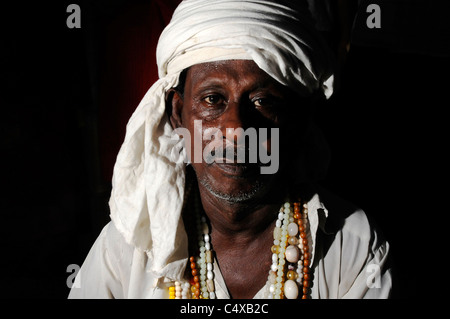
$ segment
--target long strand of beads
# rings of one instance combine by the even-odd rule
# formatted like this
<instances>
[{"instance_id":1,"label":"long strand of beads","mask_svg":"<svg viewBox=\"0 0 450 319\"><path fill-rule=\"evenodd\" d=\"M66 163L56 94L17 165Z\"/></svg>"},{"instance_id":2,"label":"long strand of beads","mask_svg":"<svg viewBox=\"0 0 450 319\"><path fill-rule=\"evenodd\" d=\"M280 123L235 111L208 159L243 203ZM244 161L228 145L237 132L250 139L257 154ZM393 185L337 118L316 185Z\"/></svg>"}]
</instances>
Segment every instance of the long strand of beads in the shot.
<instances>
[{"instance_id":1,"label":"long strand of beads","mask_svg":"<svg viewBox=\"0 0 450 319\"><path fill-rule=\"evenodd\" d=\"M177 293L175 291L176 287L174 286L170 286L169 289L169 299L174 299L176 298L175 294Z\"/></svg>"},{"instance_id":2,"label":"long strand of beads","mask_svg":"<svg viewBox=\"0 0 450 319\"><path fill-rule=\"evenodd\" d=\"M175 298L173 299L181 299L182 297L182 292L181 283L179 281L175 281Z\"/></svg>"},{"instance_id":3,"label":"long strand of beads","mask_svg":"<svg viewBox=\"0 0 450 319\"><path fill-rule=\"evenodd\" d=\"M188 283L187 281L182 284L181 298L184 299L189 299L190 293L190 286L189 281Z\"/></svg>"},{"instance_id":4,"label":"long strand of beads","mask_svg":"<svg viewBox=\"0 0 450 319\"><path fill-rule=\"evenodd\" d=\"M198 298L205 299L215 299L214 280L213 264L212 251L210 240L209 229L205 216L200 216L199 204L196 200L197 223L198 237L198 244L200 253L198 258L196 260L200 268L198 276L198 290L199 288Z\"/></svg>"},{"instance_id":5,"label":"long strand of beads","mask_svg":"<svg viewBox=\"0 0 450 319\"><path fill-rule=\"evenodd\" d=\"M274 299L283 299L283 293L284 271L286 261L285 258L285 254L287 242L287 238L289 219L291 215L290 203L286 202L280 210L274 231L274 244L272 248L273 255L272 256L272 261L273 261L269 275L269 281L273 282L273 278L275 275L275 283L271 283L269 291L272 295L271 297Z\"/></svg>"},{"instance_id":6,"label":"long strand of beads","mask_svg":"<svg viewBox=\"0 0 450 319\"><path fill-rule=\"evenodd\" d=\"M270 285L269 288L269 297L270 299L274 298L276 289L281 286L277 287L277 278L278 262L280 250L281 230L282 223L284 216L284 207L281 207L279 211L278 217L273 233L273 246L271 247L272 257L272 263L271 268L269 272L268 281Z\"/></svg>"},{"instance_id":7,"label":"long strand of beads","mask_svg":"<svg viewBox=\"0 0 450 319\"><path fill-rule=\"evenodd\" d=\"M269 298L280 299L284 297L288 299L296 299L301 294L303 299L309 298L309 289L311 285L312 276L310 272L311 255L308 241L309 229L307 204L303 203L303 213L300 212L300 202L293 203L293 211L289 202L286 202L280 209L273 234L272 263L268 278L269 286ZM215 294L213 264L213 255L210 240L209 229L204 216L200 216L197 201L196 206L197 215L198 245L200 253L198 257L191 256L189 260L192 278L189 282L175 282L175 286L169 287L169 299L186 299L190 297L196 299L215 299ZM299 287L302 287L302 293L299 293Z\"/></svg>"},{"instance_id":8,"label":"long strand of beads","mask_svg":"<svg viewBox=\"0 0 450 319\"><path fill-rule=\"evenodd\" d=\"M299 227L300 233L300 240L302 245L301 250L302 248L303 258L302 262L303 282L302 280L303 292L302 299L309 299L309 289L311 285L311 278L310 269L311 255L309 247L308 238L308 232L309 228L308 221L308 210L307 205L305 202L303 205L303 213L298 220Z\"/></svg>"},{"instance_id":9,"label":"long strand of beads","mask_svg":"<svg viewBox=\"0 0 450 319\"><path fill-rule=\"evenodd\" d=\"M286 259L289 263L288 268L287 279L284 285L284 294L287 299L296 299L299 293L297 284L295 280L296 278L296 273L294 270L300 258L300 252L297 246L298 239L296 237L298 233L298 225L294 221L295 219L292 213L292 217L290 218L290 222L287 228L289 238L288 239L289 246L286 249L285 255ZM294 213L296 208L298 203L294 203Z\"/></svg>"},{"instance_id":10,"label":"long strand of beads","mask_svg":"<svg viewBox=\"0 0 450 319\"><path fill-rule=\"evenodd\" d=\"M308 212L307 205L305 202L303 205L303 215L300 211L300 206L298 203L294 209L294 216L297 222L299 231L299 242L298 247L301 252L301 257L298 262L297 273L297 282L302 288L302 299L307 299L309 295L310 282L311 280L310 267L309 269L310 264L311 256L309 248L308 237Z\"/></svg>"},{"instance_id":11,"label":"long strand of beads","mask_svg":"<svg viewBox=\"0 0 450 319\"><path fill-rule=\"evenodd\" d=\"M192 278L190 282L192 297L192 299L199 299L200 291L200 286L197 265L195 261L195 257L191 255L190 260L190 266L191 270Z\"/></svg>"}]
</instances>

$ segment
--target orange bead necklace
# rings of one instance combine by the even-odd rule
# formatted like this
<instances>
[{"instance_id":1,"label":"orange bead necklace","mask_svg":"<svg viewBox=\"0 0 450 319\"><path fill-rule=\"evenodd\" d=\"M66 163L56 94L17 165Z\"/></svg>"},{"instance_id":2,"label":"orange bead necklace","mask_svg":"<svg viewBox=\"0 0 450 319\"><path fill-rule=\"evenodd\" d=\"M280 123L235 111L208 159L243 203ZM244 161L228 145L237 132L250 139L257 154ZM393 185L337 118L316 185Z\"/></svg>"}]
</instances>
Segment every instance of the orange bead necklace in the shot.
<instances>
[{"instance_id":1,"label":"orange bead necklace","mask_svg":"<svg viewBox=\"0 0 450 319\"><path fill-rule=\"evenodd\" d=\"M271 249L272 255L272 264L270 268L264 297L271 299L309 299L312 276L310 269L311 263L310 239L308 217L308 208L306 203L301 204L300 200L291 205L288 201L280 208L273 234L274 242ZM175 282L174 286L169 287L169 299L216 299L213 265L214 261L214 255L211 245L208 225L205 216L201 215L199 200L197 195L194 206L196 214L196 227L198 236L197 255L189 257L189 280L182 282Z\"/></svg>"}]
</instances>

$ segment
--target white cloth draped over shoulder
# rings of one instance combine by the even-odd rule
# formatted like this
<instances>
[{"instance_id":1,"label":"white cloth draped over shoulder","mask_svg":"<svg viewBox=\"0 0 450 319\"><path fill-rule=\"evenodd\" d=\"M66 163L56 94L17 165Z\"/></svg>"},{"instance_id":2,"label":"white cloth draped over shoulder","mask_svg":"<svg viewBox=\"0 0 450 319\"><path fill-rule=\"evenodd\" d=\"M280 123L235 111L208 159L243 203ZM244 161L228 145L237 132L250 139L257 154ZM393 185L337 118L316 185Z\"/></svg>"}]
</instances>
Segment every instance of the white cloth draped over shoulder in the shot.
<instances>
[{"instance_id":1,"label":"white cloth draped over shoulder","mask_svg":"<svg viewBox=\"0 0 450 319\"><path fill-rule=\"evenodd\" d=\"M332 62L324 43L317 35L308 12L302 1L222 0L184 0L177 8L170 23L162 33L157 46L157 59L159 79L147 92L128 122L125 139L120 150L114 167L110 207L112 224L107 226L92 249L82 268L82 285L90 286L91 291L98 291L100 297L152 297L140 290L144 286L150 290L165 281L178 280L183 276L187 261L187 236L181 216L185 184L185 164L182 157L174 155L172 129L165 112L165 95L167 90L178 85L180 71L197 63L234 59L250 59L276 80L305 96L320 91L327 99L333 92ZM131 291L132 282L117 295L105 287L99 287L101 278L111 283L127 272L128 280L144 281L138 290ZM122 243L126 246L120 254L132 253L127 260L112 260L112 251L100 251L107 248L106 229L115 229L109 232L123 237L122 241L118 239L115 245ZM143 272L136 277L129 277L129 272L116 268L125 264L134 269L140 268ZM87 290L72 290L71 297L88 296ZM88 270L101 272L103 276L88 275ZM102 269L98 258L102 259L106 268Z\"/></svg>"}]
</instances>

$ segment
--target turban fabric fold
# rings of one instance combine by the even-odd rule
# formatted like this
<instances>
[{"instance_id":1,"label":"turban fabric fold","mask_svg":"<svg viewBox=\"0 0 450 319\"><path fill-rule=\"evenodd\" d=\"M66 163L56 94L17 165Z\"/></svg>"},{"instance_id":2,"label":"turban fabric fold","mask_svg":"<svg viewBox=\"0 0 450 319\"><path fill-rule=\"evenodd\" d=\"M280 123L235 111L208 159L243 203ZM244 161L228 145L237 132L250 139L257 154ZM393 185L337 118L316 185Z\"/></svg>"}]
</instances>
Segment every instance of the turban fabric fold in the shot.
<instances>
[{"instance_id":1,"label":"turban fabric fold","mask_svg":"<svg viewBox=\"0 0 450 319\"><path fill-rule=\"evenodd\" d=\"M316 33L307 8L302 1L224 0L185 0L176 9L171 21L161 34L157 49L159 80L152 85L132 115L127 125L125 139L121 147L114 167L111 197L109 201L112 221L128 243L147 253L151 272L156 276L178 280L183 274L187 259L187 237L181 217L185 183L185 165L182 158L174 161L173 152L172 129L165 112L165 92L178 84L180 72L188 67L199 63L235 59L253 60L260 68L282 84L305 96L317 92L322 92L325 97L330 97L333 89L332 63L325 45Z\"/></svg>"}]
</instances>

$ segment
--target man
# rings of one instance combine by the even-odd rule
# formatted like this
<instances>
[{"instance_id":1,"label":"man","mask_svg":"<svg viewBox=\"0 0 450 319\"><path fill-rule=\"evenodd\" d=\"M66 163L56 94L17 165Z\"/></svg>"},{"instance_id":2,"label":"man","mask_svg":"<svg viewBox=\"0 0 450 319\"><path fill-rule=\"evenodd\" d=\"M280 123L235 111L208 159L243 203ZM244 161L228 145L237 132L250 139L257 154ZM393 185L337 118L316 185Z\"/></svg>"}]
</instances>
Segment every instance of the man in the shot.
<instances>
[{"instance_id":1,"label":"man","mask_svg":"<svg viewBox=\"0 0 450 319\"><path fill-rule=\"evenodd\" d=\"M129 121L126 136L115 165L110 205L112 221L106 226L95 243L78 274L79 288L71 289L70 298L284 298L292 299L321 298L387 298L391 289L391 272L385 267L390 246L381 239L362 211L319 188L316 184L327 161L320 135L311 123L311 108L316 97L331 95L333 78L327 50L315 32L304 5L293 1L232 1L188 0L182 2L159 40L157 52L160 79L152 86Z\"/></svg>"}]
</instances>

